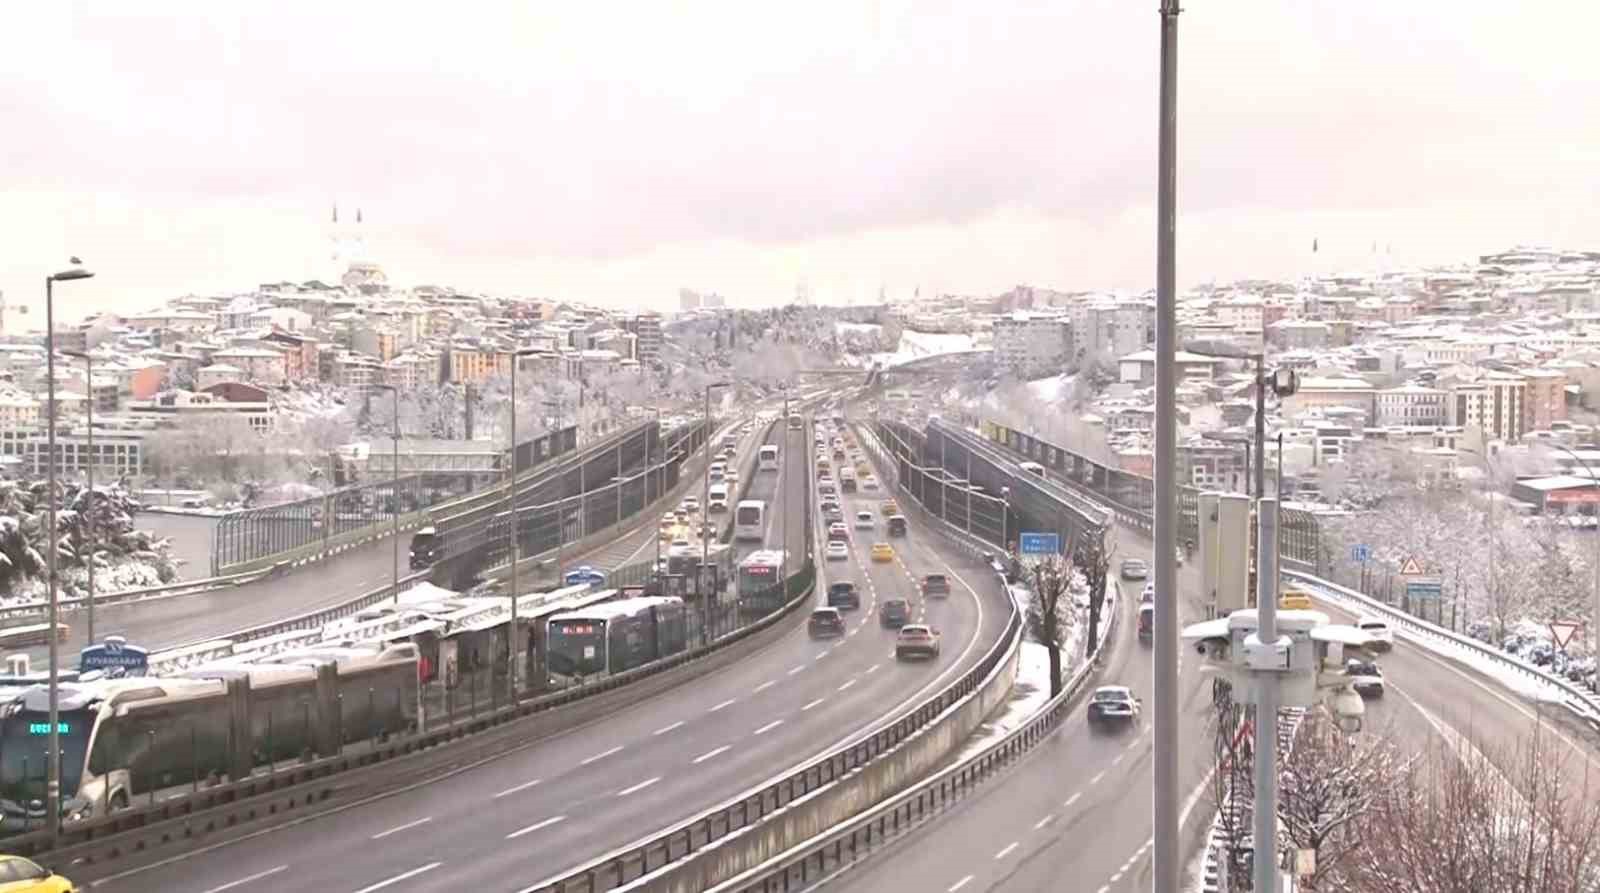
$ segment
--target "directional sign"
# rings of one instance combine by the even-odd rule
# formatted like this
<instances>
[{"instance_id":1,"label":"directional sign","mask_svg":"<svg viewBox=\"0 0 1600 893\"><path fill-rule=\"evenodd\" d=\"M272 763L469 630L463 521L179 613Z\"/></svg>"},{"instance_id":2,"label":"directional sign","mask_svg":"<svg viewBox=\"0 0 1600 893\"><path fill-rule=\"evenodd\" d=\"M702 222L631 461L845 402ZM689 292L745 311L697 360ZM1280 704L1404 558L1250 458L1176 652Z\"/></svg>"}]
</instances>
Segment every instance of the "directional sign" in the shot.
<instances>
[{"instance_id":1,"label":"directional sign","mask_svg":"<svg viewBox=\"0 0 1600 893\"><path fill-rule=\"evenodd\" d=\"M1060 553L1060 539L1059 534L1051 532L1025 532L1020 533L1020 552L1024 555L1051 555Z\"/></svg>"},{"instance_id":2,"label":"directional sign","mask_svg":"<svg viewBox=\"0 0 1600 893\"><path fill-rule=\"evenodd\" d=\"M1406 582L1406 594L1409 599L1426 601L1437 600L1442 596L1442 581L1436 577L1411 579Z\"/></svg>"},{"instance_id":3,"label":"directional sign","mask_svg":"<svg viewBox=\"0 0 1600 893\"><path fill-rule=\"evenodd\" d=\"M1549 626L1554 642L1558 648L1565 650L1582 626L1578 621L1552 621Z\"/></svg>"},{"instance_id":4,"label":"directional sign","mask_svg":"<svg viewBox=\"0 0 1600 893\"><path fill-rule=\"evenodd\" d=\"M127 644L125 638L118 636L109 636L102 644L81 648L79 671L84 672L95 670L103 671L110 676L144 676L148 667L148 652L144 648Z\"/></svg>"},{"instance_id":5,"label":"directional sign","mask_svg":"<svg viewBox=\"0 0 1600 893\"><path fill-rule=\"evenodd\" d=\"M1359 563L1363 563L1368 562L1371 558L1371 550L1369 545L1365 544L1357 544L1352 547L1352 561Z\"/></svg>"},{"instance_id":6,"label":"directional sign","mask_svg":"<svg viewBox=\"0 0 1600 893\"><path fill-rule=\"evenodd\" d=\"M1419 563L1413 558L1409 556L1402 561L1400 568L1400 574L1408 576L1416 576L1421 575L1423 571Z\"/></svg>"}]
</instances>

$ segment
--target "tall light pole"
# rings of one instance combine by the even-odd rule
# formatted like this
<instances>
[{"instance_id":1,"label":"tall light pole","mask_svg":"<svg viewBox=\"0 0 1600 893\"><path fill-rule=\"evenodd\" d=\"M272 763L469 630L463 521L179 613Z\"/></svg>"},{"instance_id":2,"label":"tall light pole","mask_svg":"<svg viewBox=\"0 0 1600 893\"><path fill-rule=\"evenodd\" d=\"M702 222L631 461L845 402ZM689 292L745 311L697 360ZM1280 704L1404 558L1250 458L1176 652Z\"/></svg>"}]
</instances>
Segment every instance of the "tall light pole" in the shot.
<instances>
[{"instance_id":1,"label":"tall light pole","mask_svg":"<svg viewBox=\"0 0 1600 893\"><path fill-rule=\"evenodd\" d=\"M46 277L46 333L48 414L47 421L47 530L46 538L48 605L48 735L47 818L52 849L59 845L60 809L59 675L57 545L57 465L56 422L57 410L55 368L55 331L53 315L53 283L91 278L95 274L82 267L78 257L71 257L71 268Z\"/></svg>"},{"instance_id":2,"label":"tall light pole","mask_svg":"<svg viewBox=\"0 0 1600 893\"><path fill-rule=\"evenodd\" d=\"M93 411L94 407L93 360L88 352L62 351L63 355L83 360L85 365L87 400L86 404L87 420L87 487L85 495L86 504L84 514L87 520L84 526L88 539L87 548L87 559L85 564L87 596L86 641L91 645L95 642L94 611L95 607L94 560L96 541L94 526L94 468L98 458L94 443L94 426Z\"/></svg>"},{"instance_id":3,"label":"tall light pole","mask_svg":"<svg viewBox=\"0 0 1600 893\"><path fill-rule=\"evenodd\" d=\"M392 519L392 577L393 599L395 604L399 604L401 571L400 552L400 478L399 455L400 426L399 413L399 389L395 385L386 383L372 386L372 390L389 392L392 399L391 461Z\"/></svg>"},{"instance_id":4,"label":"tall light pole","mask_svg":"<svg viewBox=\"0 0 1600 893\"><path fill-rule=\"evenodd\" d=\"M787 533L788 501L784 500L780 508L781 550L779 580L787 580L787 562L789 553ZM785 395L783 415L780 424L782 435L782 445L779 457L779 469L787 468L790 445L789 409L790 399ZM782 474L780 469L780 479Z\"/></svg>"},{"instance_id":5,"label":"tall light pole","mask_svg":"<svg viewBox=\"0 0 1600 893\"><path fill-rule=\"evenodd\" d=\"M517 438L517 373L521 358L539 352L534 349L512 350L510 369L510 453L509 468L510 482L508 491L511 537L509 586L511 595L510 606L509 642L508 646L510 667L509 679L512 698L516 699L518 678L518 667L523 653L518 640L518 601L520 594L518 575L518 563L520 555L520 525L518 491L518 466L519 444Z\"/></svg>"},{"instance_id":6,"label":"tall light pole","mask_svg":"<svg viewBox=\"0 0 1600 893\"><path fill-rule=\"evenodd\" d=\"M559 469L558 462L556 513L557 518L556 533L555 564L557 580L556 584L558 589L565 585L565 577L562 566L562 548L565 535L565 508L564 504L566 472ZM546 408L554 408L556 412L556 423L554 435L558 444L562 438L562 400L558 398L544 401ZM580 475L582 466L582 457L578 450L575 437L573 455L579 459Z\"/></svg>"},{"instance_id":7,"label":"tall light pole","mask_svg":"<svg viewBox=\"0 0 1600 893\"><path fill-rule=\"evenodd\" d=\"M1177 893L1181 877L1179 830L1178 755L1178 608L1176 564L1177 505L1176 492L1176 291L1177 53L1179 0L1160 0L1160 73L1158 127L1158 186L1156 302L1156 408L1154 458L1154 564L1156 592L1153 629L1154 725L1152 889L1158 893Z\"/></svg>"},{"instance_id":8,"label":"tall light pole","mask_svg":"<svg viewBox=\"0 0 1600 893\"><path fill-rule=\"evenodd\" d=\"M656 424L655 440L662 459L661 470L657 477L657 494L659 500L664 494L665 445L662 438L663 434L661 419L661 410L659 406L652 406L651 410L655 416ZM661 570L661 537L658 531L656 538L656 551L655 562L651 573L651 577L659 577ZM650 440L647 432L646 443L646 505L650 504L648 489L648 477L651 465ZM656 585L658 589L662 584L658 581Z\"/></svg>"},{"instance_id":9,"label":"tall light pole","mask_svg":"<svg viewBox=\"0 0 1600 893\"><path fill-rule=\"evenodd\" d=\"M705 525L702 520L706 517L706 505L709 499L709 472L713 430L710 399L712 390L730 386L728 381L719 381L706 384L704 406L705 415L704 432L705 466L703 470L703 491L700 509L701 521L697 523L702 544L702 560L697 571L696 589L698 593L702 590L706 564L709 557L709 542L705 535ZM713 640L711 626L717 614L710 606L716 592L707 593L702 592L702 604L706 612L707 624L705 628L706 642Z\"/></svg>"}]
</instances>

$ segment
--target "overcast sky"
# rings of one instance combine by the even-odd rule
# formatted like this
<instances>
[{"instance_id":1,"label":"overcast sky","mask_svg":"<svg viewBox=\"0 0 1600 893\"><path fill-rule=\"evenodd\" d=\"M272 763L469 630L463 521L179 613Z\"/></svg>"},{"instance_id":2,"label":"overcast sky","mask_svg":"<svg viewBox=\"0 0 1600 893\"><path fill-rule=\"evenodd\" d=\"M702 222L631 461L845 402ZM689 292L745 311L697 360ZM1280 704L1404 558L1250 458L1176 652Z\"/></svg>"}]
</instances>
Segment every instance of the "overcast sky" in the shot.
<instances>
[{"instance_id":1,"label":"overcast sky","mask_svg":"<svg viewBox=\"0 0 1600 893\"><path fill-rule=\"evenodd\" d=\"M0 50L0 291L36 314L9 327L40 326L41 277L77 253L100 275L62 290L64 318L99 307L134 312L179 294L241 292L264 280L335 279L329 213L364 210L367 249L398 284L436 283L507 293L669 307L679 286L719 291L744 304L785 301L803 278L820 298L1002 290L1019 281L1062 288L1149 288L1154 272L1157 0L880 2L392 3L216 3L51 3L9 4ZM1190 0L1180 23L1180 281L1464 259L1520 241L1600 249L1600 69L1592 50L1600 5L1571 2Z\"/></svg>"}]
</instances>

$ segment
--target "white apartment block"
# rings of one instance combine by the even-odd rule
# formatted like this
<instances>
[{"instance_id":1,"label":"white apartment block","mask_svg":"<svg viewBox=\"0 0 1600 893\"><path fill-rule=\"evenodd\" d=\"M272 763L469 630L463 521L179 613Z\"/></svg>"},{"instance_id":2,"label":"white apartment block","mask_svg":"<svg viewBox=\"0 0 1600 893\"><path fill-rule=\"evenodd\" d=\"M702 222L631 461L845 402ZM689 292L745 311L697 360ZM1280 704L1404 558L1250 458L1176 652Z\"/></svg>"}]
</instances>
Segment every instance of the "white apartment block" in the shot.
<instances>
[{"instance_id":1,"label":"white apartment block","mask_svg":"<svg viewBox=\"0 0 1600 893\"><path fill-rule=\"evenodd\" d=\"M1103 300L1076 305L1071 314L1074 361L1096 354L1112 357L1122 357L1152 346L1154 342L1154 303L1149 301L1133 300L1115 302Z\"/></svg>"},{"instance_id":2,"label":"white apartment block","mask_svg":"<svg viewBox=\"0 0 1600 893\"><path fill-rule=\"evenodd\" d=\"M1491 373L1474 380L1455 383L1451 388L1448 405L1451 413L1449 424L1478 428L1488 437L1511 443L1517 442L1525 432L1525 401L1527 390L1527 380L1519 376L1500 373Z\"/></svg>"},{"instance_id":3,"label":"white apartment block","mask_svg":"<svg viewBox=\"0 0 1600 893\"><path fill-rule=\"evenodd\" d=\"M1425 426L1446 424L1449 417L1448 394L1442 390L1414 384L1406 385L1377 391L1375 425L1380 426Z\"/></svg>"},{"instance_id":4,"label":"white apartment block","mask_svg":"<svg viewBox=\"0 0 1600 893\"><path fill-rule=\"evenodd\" d=\"M1072 325L1066 317L1037 315L1019 312L995 319L994 327L993 354L997 365L1022 378L1031 378L1057 374L1068 364L1072 354Z\"/></svg>"}]
</instances>

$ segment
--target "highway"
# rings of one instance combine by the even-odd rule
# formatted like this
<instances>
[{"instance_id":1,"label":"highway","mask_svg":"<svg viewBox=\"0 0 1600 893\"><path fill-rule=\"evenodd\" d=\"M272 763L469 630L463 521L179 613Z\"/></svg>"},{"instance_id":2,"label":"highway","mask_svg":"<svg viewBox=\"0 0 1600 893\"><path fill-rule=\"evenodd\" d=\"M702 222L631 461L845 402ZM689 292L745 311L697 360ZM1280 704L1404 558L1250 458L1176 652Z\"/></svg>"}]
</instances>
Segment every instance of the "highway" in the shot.
<instances>
[{"instance_id":1,"label":"highway","mask_svg":"<svg viewBox=\"0 0 1600 893\"><path fill-rule=\"evenodd\" d=\"M211 550L212 536L217 524L217 518L213 516L178 514L145 511L135 516L134 524L137 529L150 530L153 534L169 539L172 554L179 564L179 580L201 579L211 576Z\"/></svg>"},{"instance_id":2,"label":"highway","mask_svg":"<svg viewBox=\"0 0 1600 893\"><path fill-rule=\"evenodd\" d=\"M1147 715L1137 727L1124 731L1091 732L1082 707L1077 707L1055 732L1006 774L948 813L823 885L830 890L1009 891L1063 889L1078 891L1149 890L1147 862L1152 826L1152 722ZM1180 782L1187 798L1205 784L1213 759L1208 722L1211 709L1210 678L1199 673L1197 661L1184 654L1180 666ZM1152 685L1151 650L1137 641L1134 613L1143 582L1121 582L1126 597L1116 599L1119 625L1109 643L1099 684L1124 684L1149 705ZM1121 558L1150 556L1150 543L1130 528L1120 528L1111 573L1115 581ZM1185 816L1184 837L1198 847L1212 812L1204 801ZM1187 594L1198 588L1198 572L1187 564L1180 569L1180 590ZM1186 624L1200 618L1193 598L1179 600Z\"/></svg>"},{"instance_id":3,"label":"highway","mask_svg":"<svg viewBox=\"0 0 1600 893\"><path fill-rule=\"evenodd\" d=\"M914 522L908 538L895 540L896 561L870 564L865 550L882 532L881 514L878 532L857 531L852 560L822 564L818 592L831 580L854 579L864 590L863 609L850 616L846 638L812 642L802 624L765 649L716 675L679 686L637 707L565 734L527 743L522 749L395 795L352 805L332 816L295 823L99 879L119 891L242 891L296 888L339 890L516 890L614 851L757 785L787 767L868 734L901 709L937 690L978 660L1005 628L1006 614L981 566ZM890 595L907 597L943 632L944 652L938 661L901 665L892 658L893 633L877 625L876 606ZM780 505L814 497L808 434L806 447L784 450ZM924 606L913 581L934 570L952 574L953 594ZM882 492L844 497L848 508L877 510ZM788 538L798 555L804 533L791 523Z\"/></svg>"}]
</instances>

